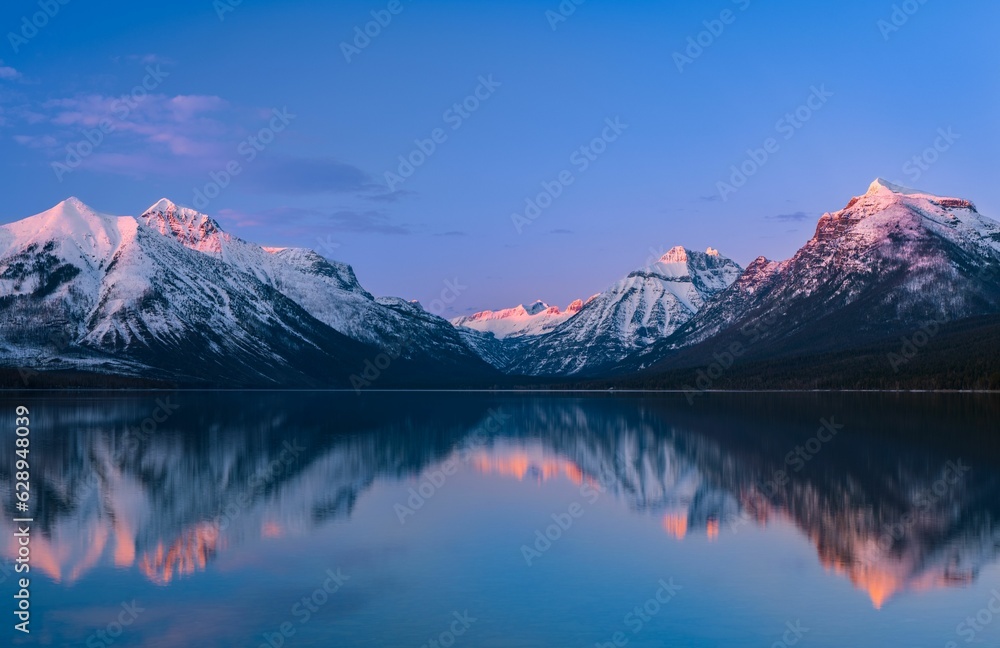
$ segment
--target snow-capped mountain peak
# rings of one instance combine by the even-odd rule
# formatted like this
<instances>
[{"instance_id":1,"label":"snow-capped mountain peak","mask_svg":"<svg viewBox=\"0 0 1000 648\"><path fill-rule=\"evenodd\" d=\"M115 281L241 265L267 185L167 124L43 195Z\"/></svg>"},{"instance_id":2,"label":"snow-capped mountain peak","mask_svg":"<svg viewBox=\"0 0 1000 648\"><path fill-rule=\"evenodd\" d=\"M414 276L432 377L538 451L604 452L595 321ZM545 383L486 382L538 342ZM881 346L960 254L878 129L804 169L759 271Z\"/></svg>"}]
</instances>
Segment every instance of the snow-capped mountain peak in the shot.
<instances>
[{"instance_id":1,"label":"snow-capped mountain peak","mask_svg":"<svg viewBox=\"0 0 1000 648\"><path fill-rule=\"evenodd\" d=\"M890 182L878 176L870 185L866 195L886 192L904 195L921 194L925 192L919 191Z\"/></svg>"},{"instance_id":2,"label":"snow-capped mountain peak","mask_svg":"<svg viewBox=\"0 0 1000 648\"><path fill-rule=\"evenodd\" d=\"M162 198L138 217L102 215L73 197L42 213L0 227L0 349L0 359L19 367L43 366L49 370L115 372L125 375L179 376L184 380L245 380L252 384L277 384L283 380L347 383L349 372L364 367L363 359L385 349L399 349L399 372L448 365L442 376L467 370L480 375L492 372L447 322L410 306L407 310L380 302L361 287L349 265L330 261L309 250L291 248L267 249L224 232L211 217ZM56 334L69 344L54 350L49 338Z\"/></svg>"},{"instance_id":3,"label":"snow-capped mountain peak","mask_svg":"<svg viewBox=\"0 0 1000 648\"><path fill-rule=\"evenodd\" d=\"M174 210L178 209L178 205L169 199L164 197L159 200L148 208L144 213L151 212L165 212L169 210Z\"/></svg>"},{"instance_id":4,"label":"snow-capped mountain peak","mask_svg":"<svg viewBox=\"0 0 1000 648\"><path fill-rule=\"evenodd\" d=\"M761 256L750 265L732 288L696 316L665 348L653 351L665 355L677 348L696 345L727 330L739 331L746 322L770 321L765 334L779 349L789 346L783 339L796 340L800 347L824 352L838 344L847 345L841 334L850 330L850 344L890 336L894 330L911 331L930 321L950 321L997 312L1000 307L1000 223L979 214L974 204L966 199L941 196L901 186L878 177L863 195L853 197L843 209L821 215L814 235L791 259L775 263ZM817 332L823 327L831 333L824 337Z\"/></svg>"},{"instance_id":5,"label":"snow-capped mountain peak","mask_svg":"<svg viewBox=\"0 0 1000 648\"><path fill-rule=\"evenodd\" d=\"M866 194L852 198L844 208L838 211L824 214L818 221L815 236L805 247L812 248L835 240L854 247L878 244L894 256L905 257L907 248L928 236L952 241L961 247L990 248L992 253L1000 251L1000 229L997 222L980 215L972 202L963 198L942 196L900 186L879 178L870 185Z\"/></svg>"},{"instance_id":6,"label":"snow-capped mountain peak","mask_svg":"<svg viewBox=\"0 0 1000 648\"><path fill-rule=\"evenodd\" d=\"M666 337L693 317L711 297L729 287L743 272L739 265L710 248L708 252L698 252L676 245L652 265L635 270L606 290L580 306L580 312L547 334L534 339L530 349L512 366L513 372L534 375L578 374L612 366L631 354Z\"/></svg>"},{"instance_id":7,"label":"snow-capped mountain peak","mask_svg":"<svg viewBox=\"0 0 1000 648\"><path fill-rule=\"evenodd\" d=\"M686 249L682 246L675 246L660 258L660 263L688 263L688 257Z\"/></svg>"},{"instance_id":8,"label":"snow-capped mountain peak","mask_svg":"<svg viewBox=\"0 0 1000 648\"><path fill-rule=\"evenodd\" d=\"M882 178L878 178L873 181L864 195L853 198L844 211L860 203L862 207L868 207L875 210L883 210L895 204L901 204L920 207L919 202L929 200L933 207L955 208L959 207L968 208L975 212L975 206L971 201L961 198L944 196L895 184Z\"/></svg>"},{"instance_id":9,"label":"snow-capped mountain peak","mask_svg":"<svg viewBox=\"0 0 1000 648\"><path fill-rule=\"evenodd\" d=\"M0 259L12 254L25 254L40 253L70 261L79 268L96 268L107 262L125 238L134 236L135 226L134 219L99 213L75 197L71 197L36 215L0 227Z\"/></svg>"},{"instance_id":10,"label":"snow-capped mountain peak","mask_svg":"<svg viewBox=\"0 0 1000 648\"><path fill-rule=\"evenodd\" d=\"M539 313L549 310L550 306L541 300L537 300L531 304L527 306L522 306L529 315L536 315Z\"/></svg>"},{"instance_id":11,"label":"snow-capped mountain peak","mask_svg":"<svg viewBox=\"0 0 1000 648\"><path fill-rule=\"evenodd\" d=\"M175 238L187 247L198 251L215 255L221 255L223 246L222 236L224 232L214 219L193 209L179 206L168 199L163 198L150 207L140 216L140 220L150 227L165 235Z\"/></svg>"},{"instance_id":12,"label":"snow-capped mountain peak","mask_svg":"<svg viewBox=\"0 0 1000 648\"><path fill-rule=\"evenodd\" d=\"M520 305L516 307L494 311L490 310L483 311L451 320L453 326L466 328L486 333L492 333L497 339L531 337L547 333L574 316L583 308L583 300L575 300L563 311L557 306L551 306L543 301L539 300L529 305Z\"/></svg>"}]
</instances>

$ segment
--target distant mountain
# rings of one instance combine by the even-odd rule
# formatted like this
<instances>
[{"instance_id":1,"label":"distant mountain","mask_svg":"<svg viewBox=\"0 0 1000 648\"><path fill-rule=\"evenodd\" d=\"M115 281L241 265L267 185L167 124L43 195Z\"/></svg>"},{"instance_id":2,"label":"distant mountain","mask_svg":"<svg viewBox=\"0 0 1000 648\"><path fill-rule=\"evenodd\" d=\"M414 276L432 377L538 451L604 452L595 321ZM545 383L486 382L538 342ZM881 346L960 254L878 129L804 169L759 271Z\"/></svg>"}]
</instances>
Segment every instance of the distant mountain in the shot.
<instances>
[{"instance_id":1,"label":"distant mountain","mask_svg":"<svg viewBox=\"0 0 1000 648\"><path fill-rule=\"evenodd\" d=\"M555 306L550 306L539 299L534 303L496 311L488 310L465 316L452 319L451 323L457 327L463 327L485 333L492 333L497 339L501 339L541 335L549 332L578 313L584 306L583 300L575 300L564 311Z\"/></svg>"},{"instance_id":2,"label":"distant mountain","mask_svg":"<svg viewBox=\"0 0 1000 648\"><path fill-rule=\"evenodd\" d=\"M712 361L712 353L741 343L744 360L790 358L854 349L889 338L898 342L900 335L912 335L921 330L933 337L943 324L976 316L1000 314L1000 223L982 216L970 200L921 193L877 179L865 194L852 199L843 210L822 215L813 237L788 261L774 262L761 257L752 263L734 284L668 338L646 349L622 369L635 370L647 367L647 373Z\"/></svg>"},{"instance_id":3,"label":"distant mountain","mask_svg":"<svg viewBox=\"0 0 1000 648\"><path fill-rule=\"evenodd\" d=\"M738 278L742 270L739 265L710 248L704 253L675 247L650 266L635 270L606 290L589 300L576 315L546 334L525 341L511 365L505 368L509 373L537 376L593 375L608 369L641 350L665 338L691 319L713 296L724 290Z\"/></svg>"},{"instance_id":4,"label":"distant mountain","mask_svg":"<svg viewBox=\"0 0 1000 648\"><path fill-rule=\"evenodd\" d=\"M350 266L331 262L309 250L260 247L228 234L212 218L162 199L138 217L101 215L73 197L44 213L0 227L0 360L6 366L49 372L81 372L224 385L283 385L352 386L352 376L381 379L384 385L418 376L450 381L491 377L493 372L462 340L461 336L445 321L400 300L377 300L360 286ZM388 351L391 360L372 372L367 364Z\"/></svg>"}]
</instances>

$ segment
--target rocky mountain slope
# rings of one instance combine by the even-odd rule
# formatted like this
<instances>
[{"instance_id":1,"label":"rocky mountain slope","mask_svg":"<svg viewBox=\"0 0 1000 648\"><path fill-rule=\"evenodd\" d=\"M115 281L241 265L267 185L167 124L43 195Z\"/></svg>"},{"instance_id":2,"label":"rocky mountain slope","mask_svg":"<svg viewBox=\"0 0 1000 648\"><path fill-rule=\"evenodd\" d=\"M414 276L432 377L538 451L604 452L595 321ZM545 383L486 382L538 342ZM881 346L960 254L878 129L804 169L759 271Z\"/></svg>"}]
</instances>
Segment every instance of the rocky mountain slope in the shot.
<instances>
[{"instance_id":1,"label":"rocky mountain slope","mask_svg":"<svg viewBox=\"0 0 1000 648\"><path fill-rule=\"evenodd\" d=\"M37 371L78 371L227 385L299 385L351 386L351 376L364 373L368 361L387 351L394 365L380 370L387 384L404 375L480 379L492 372L462 340L461 336L444 320L392 299L377 300L360 286L350 266L333 263L308 250L264 248L227 234L209 217L162 200L138 217L103 215L72 198L43 213L0 228L0 358L5 365Z\"/></svg>"},{"instance_id":2,"label":"rocky mountain slope","mask_svg":"<svg viewBox=\"0 0 1000 648\"><path fill-rule=\"evenodd\" d=\"M665 338L691 319L713 296L727 288L740 274L742 269L734 262L711 248L705 253L674 247L653 264L636 270L587 302L578 314L546 334L527 340L518 350L517 357L506 369L509 373L537 376L593 375L612 366L652 344Z\"/></svg>"},{"instance_id":3,"label":"rocky mountain slope","mask_svg":"<svg viewBox=\"0 0 1000 648\"><path fill-rule=\"evenodd\" d=\"M651 366L660 371L681 362L696 364L734 343L743 344L744 358L770 358L832 352L925 329L932 335L940 325L976 316L1000 314L1000 223L982 216L969 200L917 192L877 179L865 194L851 199L844 209L821 216L813 237L788 261L775 262L760 258L753 262L733 285L666 340L645 350L625 370Z\"/></svg>"}]
</instances>

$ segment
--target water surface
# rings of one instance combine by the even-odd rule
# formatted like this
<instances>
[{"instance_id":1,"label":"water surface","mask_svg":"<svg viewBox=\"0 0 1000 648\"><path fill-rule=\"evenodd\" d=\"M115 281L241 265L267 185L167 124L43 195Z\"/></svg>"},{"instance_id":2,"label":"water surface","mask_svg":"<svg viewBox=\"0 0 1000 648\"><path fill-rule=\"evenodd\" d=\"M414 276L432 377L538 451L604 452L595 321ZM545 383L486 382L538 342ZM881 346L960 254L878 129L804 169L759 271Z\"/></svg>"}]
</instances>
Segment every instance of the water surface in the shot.
<instances>
[{"instance_id":1,"label":"water surface","mask_svg":"<svg viewBox=\"0 0 1000 648\"><path fill-rule=\"evenodd\" d=\"M31 407L33 428L32 636L13 638L16 645L85 646L414 646L439 644L461 646L1000 646L1000 576L1000 416L995 397L928 395L710 395L690 406L681 395L591 395L178 393L169 395L41 395L2 398L11 422L17 403ZM10 488L14 446L10 434L0 450L4 513L0 528L7 570L14 552Z\"/></svg>"}]
</instances>

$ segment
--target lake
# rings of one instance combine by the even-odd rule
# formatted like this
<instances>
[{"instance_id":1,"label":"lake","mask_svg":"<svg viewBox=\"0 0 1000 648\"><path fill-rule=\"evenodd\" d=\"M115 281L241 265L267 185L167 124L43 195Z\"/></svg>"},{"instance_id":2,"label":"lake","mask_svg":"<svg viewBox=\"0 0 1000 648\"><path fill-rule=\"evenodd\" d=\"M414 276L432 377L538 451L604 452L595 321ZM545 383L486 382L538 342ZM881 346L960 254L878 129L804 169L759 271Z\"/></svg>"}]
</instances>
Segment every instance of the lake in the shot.
<instances>
[{"instance_id":1,"label":"lake","mask_svg":"<svg viewBox=\"0 0 1000 648\"><path fill-rule=\"evenodd\" d=\"M947 647L1000 645L1000 400L993 396L926 394L707 394L689 404L681 394L294 393L4 394L5 440L0 448L4 613L13 645L80 646L307 646L648 647L672 646ZM31 420L31 635L14 632L14 496L14 408L28 406Z\"/></svg>"}]
</instances>

